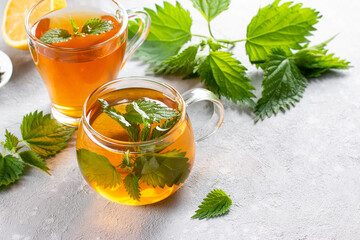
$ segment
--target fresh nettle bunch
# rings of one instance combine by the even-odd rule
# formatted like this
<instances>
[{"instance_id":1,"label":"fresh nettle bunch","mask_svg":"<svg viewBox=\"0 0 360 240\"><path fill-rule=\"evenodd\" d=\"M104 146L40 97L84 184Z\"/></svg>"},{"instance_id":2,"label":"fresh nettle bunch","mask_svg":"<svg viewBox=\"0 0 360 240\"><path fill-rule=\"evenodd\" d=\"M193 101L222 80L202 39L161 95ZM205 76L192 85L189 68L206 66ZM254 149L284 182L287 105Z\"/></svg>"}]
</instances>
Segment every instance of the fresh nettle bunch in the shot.
<instances>
[{"instance_id":1,"label":"fresh nettle bunch","mask_svg":"<svg viewBox=\"0 0 360 240\"><path fill-rule=\"evenodd\" d=\"M81 31L72 18L70 18L71 25L73 30L73 35L72 35L65 29L57 28L51 29L43 34L40 38L40 41L49 44L64 42L68 40L72 37L88 35L95 35L99 34L104 33L110 30L114 27L111 23L101 19L97 18L91 19L86 21L86 22L82 27Z\"/></svg>"},{"instance_id":2,"label":"fresh nettle bunch","mask_svg":"<svg viewBox=\"0 0 360 240\"><path fill-rule=\"evenodd\" d=\"M36 111L25 116L24 117L21 126L22 141L6 129L5 141L1 142L3 149L3 154L0 153L0 187L8 185L18 180L23 172L26 165L40 169L50 175L49 170L50 170L46 165L45 159L55 155L66 146L75 129L70 127L65 126L50 117L50 114L43 115L43 113ZM28 149L24 150L27 145Z\"/></svg>"},{"instance_id":3,"label":"fresh nettle bunch","mask_svg":"<svg viewBox=\"0 0 360 240\"><path fill-rule=\"evenodd\" d=\"M146 41L134 55L140 59L153 64L152 70L157 74L168 74L181 75L185 78L199 77L210 90L235 102L246 104L254 108L255 120L264 119L278 113L279 109L284 111L300 100L307 84L307 77L317 77L330 69L349 69L349 62L342 60L327 52L325 48L330 40L318 45L309 46L309 41L306 37L312 35L311 32L317 30L313 27L321 17L316 10L302 7L302 4L294 4L287 2L281 5L279 0L259 10L247 27L246 38L238 40L224 40L215 38L210 25L211 21L230 6L230 0L192 0L194 6L206 18L210 37L191 33L192 20L190 13L181 6L179 2L174 5L164 1L164 8L156 4L156 11L145 8L152 20L151 30ZM255 102L256 97L252 91L256 89L251 85L251 80L246 75L246 68L233 55L232 50L239 42L245 42L246 52L251 63L263 69L264 75L262 97ZM186 43L191 41L194 37L202 39L196 44L190 44L180 52ZM133 23L129 29L130 35L136 33L138 26Z\"/></svg>"}]
</instances>

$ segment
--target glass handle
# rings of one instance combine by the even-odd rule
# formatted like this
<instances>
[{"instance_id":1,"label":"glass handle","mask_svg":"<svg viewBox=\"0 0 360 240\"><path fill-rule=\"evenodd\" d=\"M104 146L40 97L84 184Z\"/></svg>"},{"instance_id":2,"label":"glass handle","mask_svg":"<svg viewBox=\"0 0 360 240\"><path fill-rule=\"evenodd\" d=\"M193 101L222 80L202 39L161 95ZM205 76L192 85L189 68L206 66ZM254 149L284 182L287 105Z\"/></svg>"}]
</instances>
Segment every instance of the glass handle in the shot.
<instances>
[{"instance_id":1,"label":"glass handle","mask_svg":"<svg viewBox=\"0 0 360 240\"><path fill-rule=\"evenodd\" d=\"M127 43L124 59L122 66L123 67L126 62L129 58L137 49L144 41L149 33L151 25L151 19L149 15L146 11L142 10L134 9L128 9L127 12L129 21L136 21L136 18L140 20L139 28L136 34Z\"/></svg>"},{"instance_id":2,"label":"glass handle","mask_svg":"<svg viewBox=\"0 0 360 240\"><path fill-rule=\"evenodd\" d=\"M221 125L224 119L224 108L219 98L212 92L206 89L200 88L196 88L187 91L182 95L188 108L187 112L190 113L193 107L195 111L193 113L196 117L196 122L191 121L194 128L195 141L197 142L201 141L205 139L217 131ZM208 113L210 115L205 117L208 119L204 119L204 116L199 116L200 112L204 111L205 109ZM206 106L201 105L195 108L196 103L203 102L201 101L206 101ZM192 120L195 120L195 117L192 117ZM208 115L206 114L200 114L203 115Z\"/></svg>"}]
</instances>

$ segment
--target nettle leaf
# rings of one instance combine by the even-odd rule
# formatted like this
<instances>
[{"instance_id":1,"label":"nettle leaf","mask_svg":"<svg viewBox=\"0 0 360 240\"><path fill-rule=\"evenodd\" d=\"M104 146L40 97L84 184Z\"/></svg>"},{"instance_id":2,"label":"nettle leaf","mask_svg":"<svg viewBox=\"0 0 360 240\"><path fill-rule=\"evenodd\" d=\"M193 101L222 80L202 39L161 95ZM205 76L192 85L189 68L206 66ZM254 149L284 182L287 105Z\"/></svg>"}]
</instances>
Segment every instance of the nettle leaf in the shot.
<instances>
[{"instance_id":1,"label":"nettle leaf","mask_svg":"<svg viewBox=\"0 0 360 240\"><path fill-rule=\"evenodd\" d=\"M106 157L90 151L86 149L77 149L77 158L82 172L85 178L91 183L95 182L99 186L106 188L112 188L116 187L120 185L122 181L121 175L116 169L109 161Z\"/></svg>"},{"instance_id":2,"label":"nettle leaf","mask_svg":"<svg viewBox=\"0 0 360 240\"><path fill-rule=\"evenodd\" d=\"M296 104L301 98L307 84L307 79L303 76L293 60L288 58L285 52L280 49L276 49L269 57L269 60L262 66L264 70L264 76L262 96L258 101L255 107L255 112L256 116L255 121L269 117L273 114L277 114L279 110L285 111Z\"/></svg>"},{"instance_id":3,"label":"nettle leaf","mask_svg":"<svg viewBox=\"0 0 360 240\"><path fill-rule=\"evenodd\" d=\"M16 136L11 133L6 129L5 138L5 142L2 143L5 148L9 151L16 153L18 150L22 148L22 146L18 148L19 140Z\"/></svg>"},{"instance_id":4,"label":"nettle leaf","mask_svg":"<svg viewBox=\"0 0 360 240\"><path fill-rule=\"evenodd\" d=\"M329 40L317 45L310 47L306 47L300 50L294 54L295 62L297 66L305 77L318 77L323 73L331 69L347 69L351 67L349 62L343 59L337 58L339 57L334 57L334 54L327 54L328 50L325 49L327 43L333 39L333 38Z\"/></svg>"},{"instance_id":5,"label":"nettle leaf","mask_svg":"<svg viewBox=\"0 0 360 240\"><path fill-rule=\"evenodd\" d=\"M274 3L260 9L255 17L254 16L247 28L246 52L251 62L255 63L260 62L264 62L274 48L281 49L288 54L290 53L290 49L301 49L301 43L309 42L306 36L310 36L312 31L317 30L312 26L317 23L320 17L318 12L316 10L308 8L302 8L302 4L298 4L292 5L292 2L287 2L279 6L280 0L276 0Z\"/></svg>"},{"instance_id":6,"label":"nettle leaf","mask_svg":"<svg viewBox=\"0 0 360 240\"><path fill-rule=\"evenodd\" d=\"M168 107L161 102L157 102L150 100L141 99L132 102L126 106L126 112L124 116L126 120L132 123L142 123L146 121L151 124L155 121L159 123L161 119L168 119L180 115L175 110Z\"/></svg>"},{"instance_id":7,"label":"nettle leaf","mask_svg":"<svg viewBox=\"0 0 360 240\"><path fill-rule=\"evenodd\" d=\"M71 38L71 34L66 30L64 29L54 28L56 29L51 29L45 33L40 37L40 41L41 41L47 44L51 44L55 43L64 42Z\"/></svg>"},{"instance_id":8,"label":"nettle leaf","mask_svg":"<svg viewBox=\"0 0 360 240\"><path fill-rule=\"evenodd\" d=\"M104 20L98 18L94 18L94 19L87 20L85 24L83 25L82 30L81 32L90 35L95 35L99 34L104 33L110 30L114 27L111 23Z\"/></svg>"},{"instance_id":9,"label":"nettle leaf","mask_svg":"<svg viewBox=\"0 0 360 240\"><path fill-rule=\"evenodd\" d=\"M191 40L191 30L192 20L189 11L185 10L177 1L175 6L170 3L165 1L163 7L156 5L156 11L146 8L145 9L151 17L151 27L150 32L146 40L142 45L135 53L134 55L138 58L145 61L155 63L160 63L172 56L176 55L185 43ZM134 36L137 32L139 25L131 21L129 28L129 37Z\"/></svg>"},{"instance_id":10,"label":"nettle leaf","mask_svg":"<svg viewBox=\"0 0 360 240\"><path fill-rule=\"evenodd\" d=\"M209 23L212 20L222 12L228 9L228 8L230 4L230 0L190 0L192 1L195 8L200 11L200 12L206 19Z\"/></svg>"},{"instance_id":11,"label":"nettle leaf","mask_svg":"<svg viewBox=\"0 0 360 240\"><path fill-rule=\"evenodd\" d=\"M171 119L166 120L162 125L158 126L155 127L152 131L150 139L155 139L159 137L164 135L174 127L179 120L180 119L180 115L176 117L174 117Z\"/></svg>"},{"instance_id":12,"label":"nettle leaf","mask_svg":"<svg viewBox=\"0 0 360 240\"><path fill-rule=\"evenodd\" d=\"M196 56L198 51L199 45L192 45L185 49L179 54L171 57L153 69L152 69L155 73L156 74L162 74L169 75L169 74L186 75L191 73L194 71L194 67L197 65Z\"/></svg>"},{"instance_id":13,"label":"nettle leaf","mask_svg":"<svg viewBox=\"0 0 360 240\"><path fill-rule=\"evenodd\" d=\"M190 171L190 166L189 159L185 157L186 153L179 150L173 150L168 152L162 153L155 153L145 154L139 157L135 161L133 171L137 177L145 182L149 185L156 187L158 186L162 188L166 185L170 187L174 185L178 185L184 182L188 176Z\"/></svg>"},{"instance_id":14,"label":"nettle leaf","mask_svg":"<svg viewBox=\"0 0 360 240\"><path fill-rule=\"evenodd\" d=\"M194 218L203 219L206 218L210 218L222 215L228 212L232 204L232 200L230 198L226 193L219 189L214 189L204 198L202 203L198 207L200 208L195 212L197 213L191 217Z\"/></svg>"},{"instance_id":15,"label":"nettle leaf","mask_svg":"<svg viewBox=\"0 0 360 240\"><path fill-rule=\"evenodd\" d=\"M226 47L221 44L217 42L214 42L210 37L207 41L207 45L208 44L210 49L213 51L217 51L221 49L221 48L225 48Z\"/></svg>"},{"instance_id":16,"label":"nettle leaf","mask_svg":"<svg viewBox=\"0 0 360 240\"><path fill-rule=\"evenodd\" d=\"M35 167L45 172L50 175L51 175L49 172L50 169L46 166L46 164L41 157L36 154L35 152L31 151L22 151L24 152L20 152L19 155L22 161L26 164L30 166Z\"/></svg>"},{"instance_id":17,"label":"nettle leaf","mask_svg":"<svg viewBox=\"0 0 360 240\"><path fill-rule=\"evenodd\" d=\"M133 165L133 164L130 160L130 155L129 157L130 150L127 150L124 154L123 159L121 164L121 168L132 167Z\"/></svg>"},{"instance_id":18,"label":"nettle leaf","mask_svg":"<svg viewBox=\"0 0 360 240\"><path fill-rule=\"evenodd\" d=\"M140 137L140 141L147 141L149 139L151 132L151 124L147 122L146 121L143 125L143 129L141 131Z\"/></svg>"},{"instance_id":19,"label":"nettle leaf","mask_svg":"<svg viewBox=\"0 0 360 240\"><path fill-rule=\"evenodd\" d=\"M0 153L0 186L7 185L12 183L18 180L23 171L24 167L23 163L19 161L19 159L11 155L6 155L4 158Z\"/></svg>"},{"instance_id":20,"label":"nettle leaf","mask_svg":"<svg viewBox=\"0 0 360 240\"><path fill-rule=\"evenodd\" d=\"M100 104L104 112L105 113L110 117L119 123L123 129L125 129L128 133L132 141L138 141L140 132L140 126L137 124L131 123L126 119L125 118L122 113L121 113L113 107L110 107L108 103L104 100L102 99L98 99L98 101Z\"/></svg>"},{"instance_id":21,"label":"nettle leaf","mask_svg":"<svg viewBox=\"0 0 360 240\"><path fill-rule=\"evenodd\" d=\"M67 144L76 128L68 127L51 118L50 114L43 115L43 111L39 112L35 111L35 112L26 115L23 119L21 126L21 131L23 142L36 153L46 158L54 155L64 148Z\"/></svg>"},{"instance_id":22,"label":"nettle leaf","mask_svg":"<svg viewBox=\"0 0 360 240\"><path fill-rule=\"evenodd\" d=\"M208 86L210 90L235 102L240 101L238 102L249 104L250 106L254 105L254 101L251 99L256 96L250 91L255 89L250 83L251 80L245 76L245 71L247 70L241 63L241 62L232 57L232 53L219 51L215 52L212 51L206 58L204 62L200 65L198 70L200 77L201 81L204 81L206 86Z\"/></svg>"},{"instance_id":23,"label":"nettle leaf","mask_svg":"<svg viewBox=\"0 0 360 240\"><path fill-rule=\"evenodd\" d=\"M123 182L124 182L125 188L129 195L129 196L135 200L139 201L141 196L140 192L139 179L132 173L128 173Z\"/></svg>"}]
</instances>

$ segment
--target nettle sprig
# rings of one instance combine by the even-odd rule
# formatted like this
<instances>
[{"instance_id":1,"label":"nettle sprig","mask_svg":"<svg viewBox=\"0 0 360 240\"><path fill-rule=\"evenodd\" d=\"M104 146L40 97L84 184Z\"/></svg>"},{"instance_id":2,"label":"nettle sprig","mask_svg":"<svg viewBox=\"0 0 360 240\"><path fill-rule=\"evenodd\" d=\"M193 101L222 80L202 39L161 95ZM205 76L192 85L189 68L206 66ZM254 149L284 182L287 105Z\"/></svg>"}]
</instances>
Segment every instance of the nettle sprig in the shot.
<instances>
[{"instance_id":1,"label":"nettle sprig","mask_svg":"<svg viewBox=\"0 0 360 240\"><path fill-rule=\"evenodd\" d=\"M307 84L307 77L317 77L330 69L348 69L351 64L328 53L325 47L331 39L321 44L310 47L308 37L315 30L314 26L322 16L316 10L302 7L302 4L294 4L290 2L286 2L281 5L279 0L259 10L247 27L246 39L232 40L217 39L212 32L210 22L229 7L231 0L192 0L194 7L206 18L209 36L191 33L192 20L190 12L184 9L177 1L175 5L165 1L163 7L156 5L156 11L146 8L153 22L147 39L134 55L138 58L152 64L151 70L158 74L168 74L181 75L185 78L198 77L210 90L235 102L246 104L254 108L255 120L264 119L278 113L279 109L284 112L300 100ZM247 68L233 56L232 49L240 42L245 42L245 49L251 63L263 69L264 75L262 97L256 101L251 80L246 75ZM138 26L132 22L129 28L130 35L136 34ZM193 38L201 39L197 43L193 43ZM184 44L191 43L184 48Z\"/></svg>"},{"instance_id":2,"label":"nettle sprig","mask_svg":"<svg viewBox=\"0 0 360 240\"><path fill-rule=\"evenodd\" d=\"M54 119L51 119L50 114L43 115L43 112L38 112L36 111L25 116L24 117L21 126L22 141L17 137L6 129L5 137L5 141L1 142L3 149L3 153L0 153L0 187L8 185L18 180L23 172L26 165L40 169L50 175L49 170L44 160L56 154L66 146L75 129L61 124Z\"/></svg>"},{"instance_id":3,"label":"nettle sprig","mask_svg":"<svg viewBox=\"0 0 360 240\"><path fill-rule=\"evenodd\" d=\"M40 37L40 41L49 44L64 42L68 40L72 37L76 37L88 35L95 35L99 34L104 33L110 30L114 27L113 24L107 21L97 18L91 19L86 21L86 22L82 27L81 32L78 31L81 30L77 26L74 20L70 17L70 20L73 31L73 35L72 35L65 29L58 28L52 29L46 32Z\"/></svg>"}]
</instances>

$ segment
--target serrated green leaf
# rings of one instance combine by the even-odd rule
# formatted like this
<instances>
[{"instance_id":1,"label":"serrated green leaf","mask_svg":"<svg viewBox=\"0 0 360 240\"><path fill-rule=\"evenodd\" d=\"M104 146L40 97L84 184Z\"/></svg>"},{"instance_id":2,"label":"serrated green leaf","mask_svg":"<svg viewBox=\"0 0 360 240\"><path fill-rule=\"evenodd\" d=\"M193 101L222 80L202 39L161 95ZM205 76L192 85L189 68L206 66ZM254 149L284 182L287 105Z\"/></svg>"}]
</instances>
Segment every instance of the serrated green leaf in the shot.
<instances>
[{"instance_id":1,"label":"serrated green leaf","mask_svg":"<svg viewBox=\"0 0 360 240\"><path fill-rule=\"evenodd\" d=\"M235 102L245 103L250 105L250 106L254 105L254 101L251 99L256 96L250 91L255 89L250 83L251 80L245 76L245 71L246 69L239 61L232 57L232 53L219 51L215 52L212 51L207 57L204 62L200 65L198 70L200 77L201 81L204 81L206 86L208 86L210 90Z\"/></svg>"},{"instance_id":2,"label":"serrated green leaf","mask_svg":"<svg viewBox=\"0 0 360 240\"><path fill-rule=\"evenodd\" d=\"M153 69L152 70L157 74L163 74L167 75L172 74L186 75L192 73L197 63L196 60L196 55L198 51L199 45L194 45L190 46L184 50L179 54L171 57Z\"/></svg>"},{"instance_id":3,"label":"serrated green leaf","mask_svg":"<svg viewBox=\"0 0 360 240\"><path fill-rule=\"evenodd\" d=\"M169 119L180 114L175 111L175 110L168 107L164 104L162 102L150 100L140 99L130 103L126 107L126 113L122 116L124 116L126 120L132 123L144 123L145 121L151 124L155 121L159 123L161 119Z\"/></svg>"},{"instance_id":4,"label":"serrated green leaf","mask_svg":"<svg viewBox=\"0 0 360 240\"><path fill-rule=\"evenodd\" d=\"M64 148L67 144L76 128L68 127L51 118L50 114L43 115L43 111L39 112L35 111L35 112L26 115L23 119L21 126L21 132L24 143L35 152L40 155L46 158L54 155Z\"/></svg>"},{"instance_id":5,"label":"serrated green leaf","mask_svg":"<svg viewBox=\"0 0 360 240\"><path fill-rule=\"evenodd\" d=\"M99 34L104 33L110 30L114 27L111 23L104 20L98 18L94 18L86 21L82 28L82 33L90 35L95 35Z\"/></svg>"},{"instance_id":6,"label":"serrated green leaf","mask_svg":"<svg viewBox=\"0 0 360 240\"><path fill-rule=\"evenodd\" d=\"M292 2L287 2L279 6L280 0L276 0L272 4L260 9L255 17L254 16L247 28L246 52L249 57L250 61L254 63L259 62L264 62L274 48L281 49L288 54L290 53L290 49L301 49L301 43L309 42L308 41L305 36L310 36L312 31L317 30L313 27L317 22L320 17L318 12L313 9L307 8L302 8L302 4L298 4L292 5Z\"/></svg>"},{"instance_id":7,"label":"serrated green leaf","mask_svg":"<svg viewBox=\"0 0 360 240\"><path fill-rule=\"evenodd\" d=\"M77 33L79 29L79 26L78 28L75 22L72 18L71 16L70 19L70 20L72 27L74 33Z\"/></svg>"},{"instance_id":8,"label":"serrated green leaf","mask_svg":"<svg viewBox=\"0 0 360 240\"><path fill-rule=\"evenodd\" d=\"M110 117L119 123L123 129L125 129L128 133L132 141L138 141L140 132L140 127L139 125L134 123L130 123L123 115L123 114L118 111L113 107L110 107L108 103L105 100L101 99L97 99L100 104L104 112L105 113Z\"/></svg>"},{"instance_id":9,"label":"serrated green leaf","mask_svg":"<svg viewBox=\"0 0 360 240\"><path fill-rule=\"evenodd\" d=\"M23 163L20 162L19 159L11 155L6 155L4 158L0 153L0 186L7 185L12 183L18 180L23 171L24 167Z\"/></svg>"},{"instance_id":10,"label":"serrated green leaf","mask_svg":"<svg viewBox=\"0 0 360 240\"><path fill-rule=\"evenodd\" d=\"M221 49L222 48L224 48L224 46L217 42L214 42L210 37L207 41L207 45L208 44L210 49L213 51L217 51Z\"/></svg>"},{"instance_id":11,"label":"serrated green leaf","mask_svg":"<svg viewBox=\"0 0 360 240\"><path fill-rule=\"evenodd\" d=\"M7 150L16 153L20 148L21 150L22 146L18 148L19 140L16 136L11 133L6 129L5 138L5 142L2 143Z\"/></svg>"},{"instance_id":12,"label":"serrated green leaf","mask_svg":"<svg viewBox=\"0 0 360 240\"><path fill-rule=\"evenodd\" d=\"M149 139L151 132L151 124L147 122L146 121L143 125L143 129L141 131L140 137L140 141L147 141Z\"/></svg>"},{"instance_id":13,"label":"serrated green leaf","mask_svg":"<svg viewBox=\"0 0 360 240\"><path fill-rule=\"evenodd\" d=\"M35 167L47 173L47 174L51 175L49 172L50 169L46 166L46 164L41 157L36 154L35 152L31 151L24 151L19 153L20 159L26 164L30 166Z\"/></svg>"},{"instance_id":14,"label":"serrated green leaf","mask_svg":"<svg viewBox=\"0 0 360 240\"><path fill-rule=\"evenodd\" d=\"M151 27L150 32L146 40L139 49L135 52L134 56L142 60L153 63L160 63L172 56L176 55L185 43L191 40L191 30L192 20L189 11L185 10L177 1L175 6L170 3L165 1L163 7L156 5L156 11L146 8L145 9L151 17ZM135 35L138 29L138 24L131 22L129 28L129 36L131 37Z\"/></svg>"},{"instance_id":15,"label":"serrated green leaf","mask_svg":"<svg viewBox=\"0 0 360 240\"><path fill-rule=\"evenodd\" d=\"M180 118L180 114L179 116L171 118L166 121L160 126L155 127L152 131L150 139L155 139L159 137L164 135L174 127L179 120Z\"/></svg>"},{"instance_id":16,"label":"serrated green leaf","mask_svg":"<svg viewBox=\"0 0 360 240\"><path fill-rule=\"evenodd\" d=\"M51 44L55 43L64 42L71 38L71 34L66 30L64 29L54 28L56 29L51 29L45 33L40 37L40 41L41 41L47 44Z\"/></svg>"},{"instance_id":17,"label":"serrated green leaf","mask_svg":"<svg viewBox=\"0 0 360 240\"><path fill-rule=\"evenodd\" d=\"M228 8L230 4L230 0L190 0L192 1L195 8L200 11L200 12L206 19L209 22L217 16L222 12L228 9Z\"/></svg>"},{"instance_id":18,"label":"serrated green leaf","mask_svg":"<svg viewBox=\"0 0 360 240\"><path fill-rule=\"evenodd\" d=\"M196 214L191 217L193 218L197 218L200 220L206 218L210 218L218 216L223 215L228 212L232 204L232 200L230 198L226 193L219 189L214 189L204 198L202 203L198 206L199 208L200 209L196 210Z\"/></svg>"},{"instance_id":19,"label":"serrated green leaf","mask_svg":"<svg viewBox=\"0 0 360 240\"><path fill-rule=\"evenodd\" d=\"M106 157L90 151L86 149L77 149L77 157L80 168L82 173L87 180L91 183L96 182L97 186L101 186L105 188L112 188L116 187L120 185L122 181L121 175L116 169L109 161Z\"/></svg>"},{"instance_id":20,"label":"serrated green leaf","mask_svg":"<svg viewBox=\"0 0 360 240\"><path fill-rule=\"evenodd\" d=\"M323 73L331 69L346 69L350 68L350 62L343 59L339 59L338 57L334 57L334 54L327 54L328 50L325 49L327 43L331 41L333 38L320 44L310 47L306 47L300 50L296 53L294 55L295 62L297 66L305 77L318 77Z\"/></svg>"},{"instance_id":21,"label":"serrated green leaf","mask_svg":"<svg viewBox=\"0 0 360 240\"><path fill-rule=\"evenodd\" d=\"M132 173L128 173L126 177L125 176L123 183L124 181L125 188L129 195L129 196L135 200L139 201L141 196L140 191L139 181L137 177L133 174Z\"/></svg>"},{"instance_id":22,"label":"serrated green leaf","mask_svg":"<svg viewBox=\"0 0 360 240\"><path fill-rule=\"evenodd\" d=\"M133 171L137 177L145 182L149 185L156 187L158 186L162 188L166 185L170 187L174 185L178 185L184 182L188 176L190 171L190 166L189 159L185 157L186 153L179 150L173 150L168 152L162 153L153 153L145 154L139 157L135 161Z\"/></svg>"},{"instance_id":23,"label":"serrated green leaf","mask_svg":"<svg viewBox=\"0 0 360 240\"><path fill-rule=\"evenodd\" d=\"M284 111L295 105L301 98L307 84L307 81L295 64L294 60L288 58L285 52L280 49L276 49L269 57L269 60L262 66L264 70L264 75L262 96L258 101L255 107L256 121L260 119L264 120L266 116L270 117L275 114L280 110Z\"/></svg>"}]
</instances>

